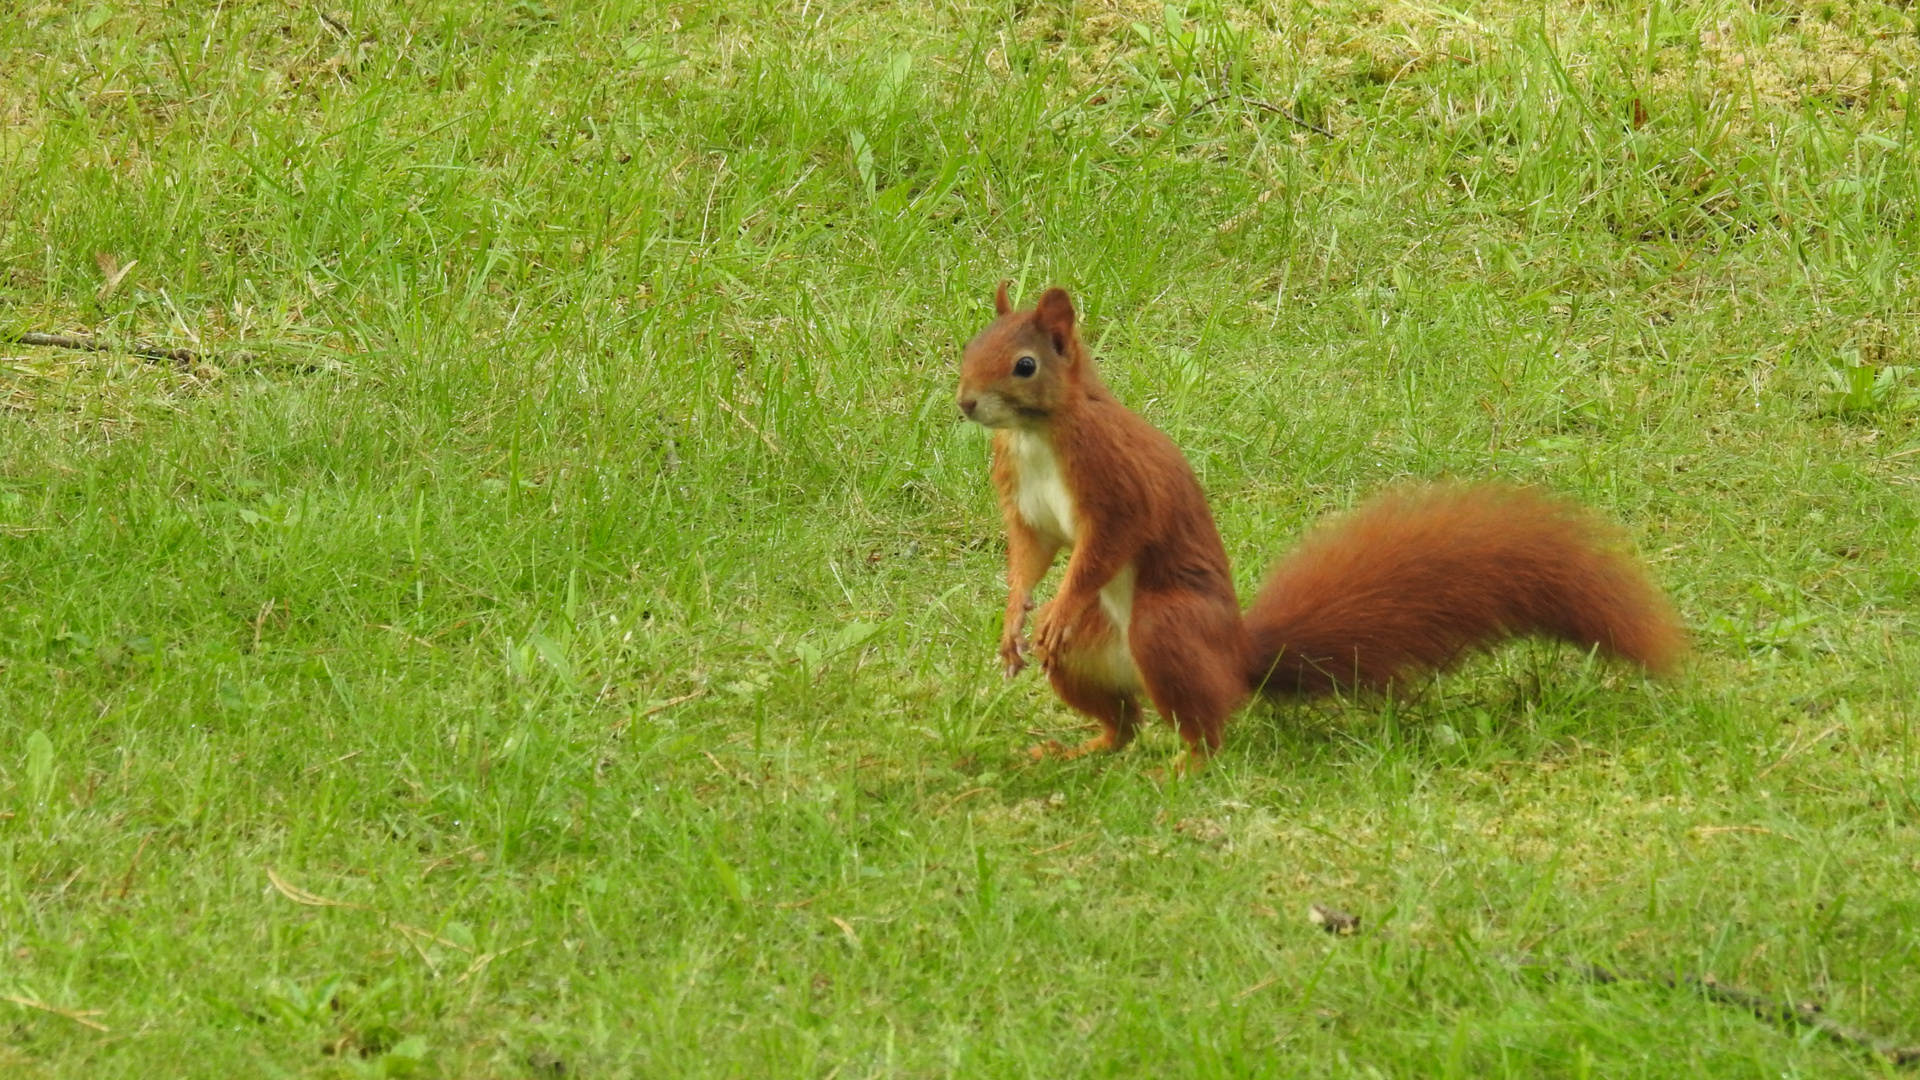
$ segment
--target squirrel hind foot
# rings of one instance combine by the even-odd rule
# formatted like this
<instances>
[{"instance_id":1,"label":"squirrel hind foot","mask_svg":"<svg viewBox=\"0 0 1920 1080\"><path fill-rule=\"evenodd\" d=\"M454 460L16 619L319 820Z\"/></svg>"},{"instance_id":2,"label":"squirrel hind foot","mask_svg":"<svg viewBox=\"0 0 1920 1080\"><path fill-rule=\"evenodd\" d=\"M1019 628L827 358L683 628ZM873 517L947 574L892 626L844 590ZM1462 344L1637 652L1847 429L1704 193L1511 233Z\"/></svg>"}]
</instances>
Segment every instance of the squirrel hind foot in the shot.
<instances>
[{"instance_id":1,"label":"squirrel hind foot","mask_svg":"<svg viewBox=\"0 0 1920 1080\"><path fill-rule=\"evenodd\" d=\"M1031 747L1028 751L1029 758L1036 762L1051 758L1063 761L1070 761L1093 754L1115 752L1126 744L1111 731L1104 731L1075 746L1068 746L1057 740L1049 740Z\"/></svg>"}]
</instances>

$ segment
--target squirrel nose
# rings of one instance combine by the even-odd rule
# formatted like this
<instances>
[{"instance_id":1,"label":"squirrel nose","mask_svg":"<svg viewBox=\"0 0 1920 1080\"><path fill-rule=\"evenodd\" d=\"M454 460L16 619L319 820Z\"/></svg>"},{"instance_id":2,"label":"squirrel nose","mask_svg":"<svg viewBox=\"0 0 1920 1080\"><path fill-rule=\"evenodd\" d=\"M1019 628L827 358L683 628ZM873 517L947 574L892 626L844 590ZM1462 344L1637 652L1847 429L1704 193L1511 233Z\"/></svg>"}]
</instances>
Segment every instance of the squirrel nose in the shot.
<instances>
[{"instance_id":1,"label":"squirrel nose","mask_svg":"<svg viewBox=\"0 0 1920 1080\"><path fill-rule=\"evenodd\" d=\"M978 401L977 397L964 397L959 401L960 408L964 415L971 419L977 407Z\"/></svg>"}]
</instances>

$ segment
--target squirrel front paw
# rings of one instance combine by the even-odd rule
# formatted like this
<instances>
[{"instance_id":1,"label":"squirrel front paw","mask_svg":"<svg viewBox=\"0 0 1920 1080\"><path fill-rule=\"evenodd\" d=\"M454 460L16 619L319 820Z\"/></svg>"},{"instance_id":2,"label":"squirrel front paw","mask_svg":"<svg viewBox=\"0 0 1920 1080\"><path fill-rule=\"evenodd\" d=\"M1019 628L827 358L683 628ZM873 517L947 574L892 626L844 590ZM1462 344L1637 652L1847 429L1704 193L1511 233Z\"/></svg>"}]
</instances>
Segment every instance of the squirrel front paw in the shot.
<instances>
[{"instance_id":1,"label":"squirrel front paw","mask_svg":"<svg viewBox=\"0 0 1920 1080\"><path fill-rule=\"evenodd\" d=\"M1027 665L1027 654L1030 646L1019 635L1011 635L1003 638L999 652L1004 677L1009 680L1015 678Z\"/></svg>"},{"instance_id":2,"label":"squirrel front paw","mask_svg":"<svg viewBox=\"0 0 1920 1080\"><path fill-rule=\"evenodd\" d=\"M1041 607L1035 617L1032 650L1044 664L1051 664L1067 646L1071 621L1064 615L1056 600Z\"/></svg>"}]
</instances>

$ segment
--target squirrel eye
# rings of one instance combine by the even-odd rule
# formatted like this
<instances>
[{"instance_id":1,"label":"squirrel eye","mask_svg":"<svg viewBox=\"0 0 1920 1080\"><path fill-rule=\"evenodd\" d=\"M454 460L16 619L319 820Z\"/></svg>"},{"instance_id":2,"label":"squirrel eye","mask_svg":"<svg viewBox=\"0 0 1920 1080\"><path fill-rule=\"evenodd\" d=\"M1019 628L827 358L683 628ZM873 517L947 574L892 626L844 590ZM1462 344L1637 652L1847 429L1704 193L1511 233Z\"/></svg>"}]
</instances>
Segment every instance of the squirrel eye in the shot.
<instances>
[{"instance_id":1,"label":"squirrel eye","mask_svg":"<svg viewBox=\"0 0 1920 1080\"><path fill-rule=\"evenodd\" d=\"M1015 375L1023 378L1032 376L1037 370L1037 361L1032 356L1021 356L1015 362L1012 370Z\"/></svg>"}]
</instances>

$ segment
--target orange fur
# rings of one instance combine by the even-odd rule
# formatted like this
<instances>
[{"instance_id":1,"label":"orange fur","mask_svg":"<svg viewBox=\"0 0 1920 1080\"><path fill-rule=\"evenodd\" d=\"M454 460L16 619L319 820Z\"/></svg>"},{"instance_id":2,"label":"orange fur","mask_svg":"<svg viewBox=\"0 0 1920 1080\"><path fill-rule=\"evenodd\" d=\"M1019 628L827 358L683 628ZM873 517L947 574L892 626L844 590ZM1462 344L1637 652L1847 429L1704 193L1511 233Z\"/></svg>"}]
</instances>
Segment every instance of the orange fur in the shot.
<instances>
[{"instance_id":1,"label":"orange fur","mask_svg":"<svg viewBox=\"0 0 1920 1080\"><path fill-rule=\"evenodd\" d=\"M1581 507L1533 491L1488 485L1444 486L1392 491L1313 531L1277 564L1246 613L1252 641L1249 680L1274 696L1324 693L1342 687L1382 688L1411 674L1443 668L1463 655L1512 636L1531 634L1557 638L1664 673L1676 667L1686 644L1671 609L1633 561L1614 545L1612 531Z\"/></svg>"},{"instance_id":2,"label":"orange fur","mask_svg":"<svg viewBox=\"0 0 1920 1080\"><path fill-rule=\"evenodd\" d=\"M1217 749L1225 720L1253 691L1300 696L1347 687L1378 688L1516 635L1557 637L1664 672L1685 652L1684 636L1665 600L1590 514L1539 493L1494 486L1443 486L1391 493L1314 532L1276 568L1243 620L1217 528L1192 470L1169 438L1116 401L1093 369L1067 292L1049 288L1033 309L1014 310L1003 282L996 293L997 319L970 341L963 354L959 401L963 415L994 430L992 474L1008 533L1008 599L999 656L1009 678L1036 654L1061 699L1099 722L1101 734L1070 754L1124 747L1134 736L1144 696L1177 727L1195 757ZM1036 615L1031 647L1023 636L1034 590L1062 548L1071 552L1058 592Z\"/></svg>"}]
</instances>

